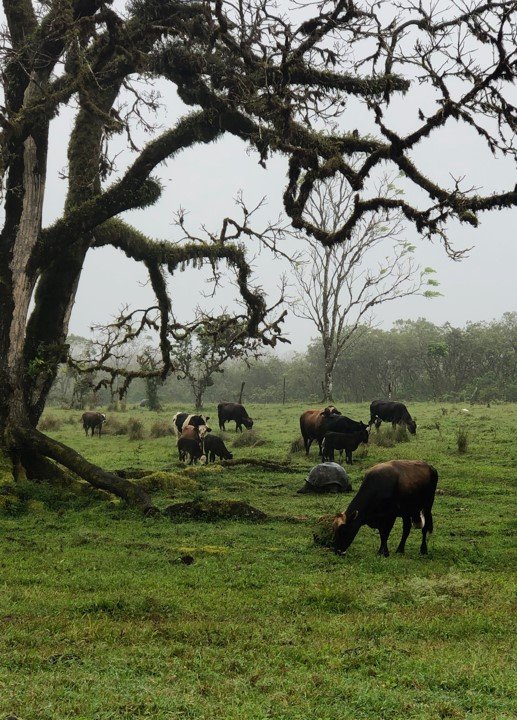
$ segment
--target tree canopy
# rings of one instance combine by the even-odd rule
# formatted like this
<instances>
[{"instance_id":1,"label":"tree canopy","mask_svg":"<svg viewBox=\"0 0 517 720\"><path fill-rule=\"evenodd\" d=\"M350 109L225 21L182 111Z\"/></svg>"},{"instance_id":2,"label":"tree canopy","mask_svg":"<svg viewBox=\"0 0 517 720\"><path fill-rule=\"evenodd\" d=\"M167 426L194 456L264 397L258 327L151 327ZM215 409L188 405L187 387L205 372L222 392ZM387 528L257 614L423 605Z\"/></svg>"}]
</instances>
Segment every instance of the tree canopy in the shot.
<instances>
[{"instance_id":1,"label":"tree canopy","mask_svg":"<svg viewBox=\"0 0 517 720\"><path fill-rule=\"evenodd\" d=\"M497 155L515 156L516 111L509 98L517 54L516 2L415 3L410 0L392 3L345 0L292 5L283 9L273 2L237 1L133 0L124 4L98 0L2 0L6 19L1 53L3 96L0 118L0 169L3 180L4 222L0 238L0 446L17 474L48 475L57 464L146 508L150 499L127 483L95 467L35 429L59 364L67 358L66 334L85 257L95 247L112 246L146 267L156 299L155 305L120 319L118 342L155 326L160 338L162 376L171 371L171 341L180 330L175 326L165 278L184 263L208 263L217 275L219 264L227 264L234 272L243 307L233 320L251 336L273 345L280 334L279 318L266 319L267 305L259 289L253 286L244 243L254 232L245 213L243 220L222 219L220 232L204 239L186 237L182 244L173 244L145 236L117 217L126 210L145 207L157 201L162 189L153 174L161 162L172 161L181 152L231 133L256 151L264 166L272 153L282 153L290 160L283 203L291 223L327 246L350 237L356 222L373 211L398 209L423 237L438 238L452 257L460 255L447 233L450 219L476 226L483 212L517 205L517 189L503 187L484 195L461 177L444 184L426 174L415 159L415 150L450 122L475 129L481 143ZM75 113L68 149L67 194L63 215L46 228L41 221L46 191L50 124L65 106ZM142 92L134 81L139 78L151 85L157 77L173 84L189 112L170 127L156 130L142 150L132 143L132 129L154 105L152 92ZM355 194L353 210L332 232L312 224L303 212L316 182L336 175L343 176ZM414 199L371 194L371 180L381 168L401 172L417 191ZM110 180L109 138L125 132L134 157L116 181ZM401 133L390 108L414 107L413 87L428 86L430 101L418 112L415 127ZM348 111L350 100L359 100L373 120L376 132L364 134L354 126ZM277 229L271 227L262 239L274 249ZM132 93L134 100L127 111L122 109L123 93ZM216 317L206 319L207 327L218 327Z\"/></svg>"}]
</instances>

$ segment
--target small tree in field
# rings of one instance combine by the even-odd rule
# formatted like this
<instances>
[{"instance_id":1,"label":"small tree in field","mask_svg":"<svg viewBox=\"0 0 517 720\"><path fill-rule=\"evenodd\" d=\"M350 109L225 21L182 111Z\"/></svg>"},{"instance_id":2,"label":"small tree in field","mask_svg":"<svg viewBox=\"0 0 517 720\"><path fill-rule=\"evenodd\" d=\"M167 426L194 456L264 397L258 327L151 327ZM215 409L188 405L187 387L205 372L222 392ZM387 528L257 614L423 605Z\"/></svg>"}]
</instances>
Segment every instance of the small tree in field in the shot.
<instances>
[{"instance_id":1,"label":"small tree in field","mask_svg":"<svg viewBox=\"0 0 517 720\"><path fill-rule=\"evenodd\" d=\"M224 364L231 359L243 359L246 363L252 358L257 358L263 353L263 346L257 339L246 337L230 326L214 333L208 332L203 327L197 330L182 341L175 343L172 348L173 363L179 378L184 378L188 381L193 393L196 410L201 410L203 406L203 398L207 389L213 386L215 374L224 372Z\"/></svg>"},{"instance_id":2,"label":"small tree in field","mask_svg":"<svg viewBox=\"0 0 517 720\"><path fill-rule=\"evenodd\" d=\"M434 271L430 268L420 270L413 260L414 246L402 240L403 215L400 210L376 210L356 224L350 237L337 244L326 246L310 237L306 238L308 250L306 259L293 266L299 298L294 312L301 318L309 320L316 328L320 337L324 360L322 387L324 402L333 400L333 374L338 359L357 333L371 323L377 306L409 295L422 294L430 297L439 293L429 287L439 284L427 276ZM335 233L343 218L349 215L354 205L354 197L347 182L343 177L319 183L314 187L305 209L305 216L311 224L329 233ZM386 179L378 189L378 194L395 198L400 192Z\"/></svg>"},{"instance_id":3,"label":"small tree in field","mask_svg":"<svg viewBox=\"0 0 517 720\"><path fill-rule=\"evenodd\" d=\"M159 376L153 373L160 365L156 352L150 347L146 347L143 352L138 357L138 363L141 370L148 373L145 378L145 382L147 405L148 409L154 411L161 411L161 406L158 395L158 388L161 383Z\"/></svg>"}]
</instances>

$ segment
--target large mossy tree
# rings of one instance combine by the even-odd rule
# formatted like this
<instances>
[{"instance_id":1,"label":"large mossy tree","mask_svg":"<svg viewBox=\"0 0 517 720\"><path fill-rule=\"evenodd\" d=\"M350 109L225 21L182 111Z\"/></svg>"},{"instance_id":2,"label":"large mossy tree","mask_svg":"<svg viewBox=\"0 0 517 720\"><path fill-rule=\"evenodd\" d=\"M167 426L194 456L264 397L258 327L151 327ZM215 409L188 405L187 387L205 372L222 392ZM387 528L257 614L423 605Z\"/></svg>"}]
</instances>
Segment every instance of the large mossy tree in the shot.
<instances>
[{"instance_id":1,"label":"large mossy tree","mask_svg":"<svg viewBox=\"0 0 517 720\"><path fill-rule=\"evenodd\" d=\"M224 221L222 233L206 242L177 245L148 238L117 217L126 210L148 206L157 200L162 189L152 174L156 166L180 152L231 133L256 150L263 165L272 152L284 153L290 160L283 205L294 226L327 245L349 237L356 222L371 211L399 208L422 236L438 237L451 255L455 253L445 231L451 218L476 227L480 212L517 205L517 190L504 187L484 197L453 179L447 187L426 176L413 157L416 145L431 141L435 132L449 123L461 123L476 130L480 141L497 154L514 154L515 109L509 102L508 88L515 78L517 2L464 2L447 6L443 14L412 2L373 4L363 0L336 0L307 5L304 12L281 12L276 3L172 0L134 0L125 4L98 0L3 0L6 25L2 47L3 100L0 116L0 163L3 179L3 226L0 238L0 445L3 466L11 467L14 477L46 478L70 472L145 509L152 505L145 492L88 462L76 452L36 430L59 364L67 360L66 338L71 313L86 254L94 248L110 245L146 266L155 295L164 376L171 370L170 348L174 330L165 276L183 263L227 264L234 271L246 310L246 333L273 342L278 325L263 322L267 306L261 294L252 288L243 243L250 230ZM132 80L162 78L172 83L190 111L171 128L158 132L142 150L133 149L133 161L119 179L110 182L104 144L111 134L127 130L134 119L119 114L119 98ZM65 105L76 111L68 147L67 196L62 216L48 228L42 226L42 211L48 184L49 126ZM313 225L303 212L315 182L341 173L356 194L353 210L332 233ZM432 100L408 134L399 132L389 119L388 105L404 97L413 105L412 86L427 83ZM373 196L367 191L370 178L387 165L399 171L418 189L418 204L402 198ZM347 98L359 99L376 123L377 134L363 134L348 117ZM150 319L145 312L140 327Z\"/></svg>"}]
</instances>

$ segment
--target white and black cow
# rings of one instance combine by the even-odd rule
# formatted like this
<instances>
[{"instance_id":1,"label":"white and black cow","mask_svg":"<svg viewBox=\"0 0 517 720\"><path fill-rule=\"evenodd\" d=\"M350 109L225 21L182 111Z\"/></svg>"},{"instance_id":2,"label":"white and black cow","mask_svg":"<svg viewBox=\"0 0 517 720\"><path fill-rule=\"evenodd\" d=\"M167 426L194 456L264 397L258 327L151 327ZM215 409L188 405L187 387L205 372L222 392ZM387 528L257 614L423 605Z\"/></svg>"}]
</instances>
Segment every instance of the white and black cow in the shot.
<instances>
[{"instance_id":1,"label":"white and black cow","mask_svg":"<svg viewBox=\"0 0 517 720\"><path fill-rule=\"evenodd\" d=\"M173 429L176 436L179 437L184 429L189 426L197 428L199 432L200 437L203 438L207 432L211 432L211 428L207 428L207 423L210 417L199 414L190 414L182 412L177 412L172 419L173 423Z\"/></svg>"}]
</instances>

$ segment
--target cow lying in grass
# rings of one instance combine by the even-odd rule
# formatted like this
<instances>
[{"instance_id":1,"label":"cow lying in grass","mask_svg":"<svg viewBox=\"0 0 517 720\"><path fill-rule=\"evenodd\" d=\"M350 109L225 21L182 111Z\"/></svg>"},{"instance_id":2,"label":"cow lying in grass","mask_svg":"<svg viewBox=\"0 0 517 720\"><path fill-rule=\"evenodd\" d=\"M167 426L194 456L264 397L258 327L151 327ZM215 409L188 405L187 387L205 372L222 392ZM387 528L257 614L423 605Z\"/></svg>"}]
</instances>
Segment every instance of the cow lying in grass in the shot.
<instances>
[{"instance_id":1,"label":"cow lying in grass","mask_svg":"<svg viewBox=\"0 0 517 720\"><path fill-rule=\"evenodd\" d=\"M438 474L435 468L422 461L404 460L395 460L377 464L367 471L358 492L345 511L334 517L333 527L336 553L343 554L353 541L361 526L366 524L373 528L378 529L381 543L378 553L387 557L389 553L387 544L388 538L397 517L401 517L403 522L403 534L396 552L403 553L406 541L412 526L422 530L421 554L427 554L426 534L433 532L433 523L432 510L438 478Z\"/></svg>"}]
</instances>

